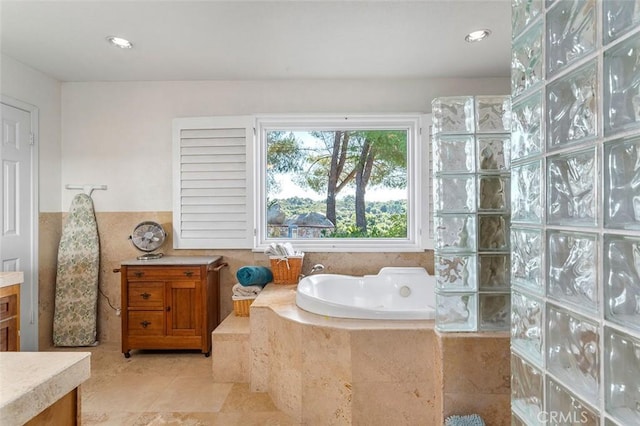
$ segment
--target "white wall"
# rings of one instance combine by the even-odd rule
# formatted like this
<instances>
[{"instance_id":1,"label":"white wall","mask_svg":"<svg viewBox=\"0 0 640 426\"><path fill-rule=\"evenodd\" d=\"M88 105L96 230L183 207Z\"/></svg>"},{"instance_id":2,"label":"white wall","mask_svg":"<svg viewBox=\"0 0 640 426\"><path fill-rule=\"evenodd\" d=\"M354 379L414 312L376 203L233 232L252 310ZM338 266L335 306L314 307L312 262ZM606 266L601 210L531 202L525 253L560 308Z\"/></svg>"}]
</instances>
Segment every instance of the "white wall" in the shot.
<instances>
[{"instance_id":1,"label":"white wall","mask_svg":"<svg viewBox=\"0 0 640 426\"><path fill-rule=\"evenodd\" d=\"M432 99L436 97L458 95L496 95L509 93L509 78L489 79L387 80L356 80L340 81L326 80L304 81L289 80L255 81L146 82L62 83L62 184L108 184L108 191L94 191L94 202L96 211L168 211L172 209L171 131L172 119L177 117L269 113L348 112L430 112ZM62 212L68 207L75 192L64 190L62 198Z\"/></svg>"},{"instance_id":2,"label":"white wall","mask_svg":"<svg viewBox=\"0 0 640 426\"><path fill-rule=\"evenodd\" d=\"M59 212L61 195L61 86L60 82L5 55L2 55L0 69L0 94L37 106L39 110L39 162L39 208L41 212Z\"/></svg>"}]
</instances>

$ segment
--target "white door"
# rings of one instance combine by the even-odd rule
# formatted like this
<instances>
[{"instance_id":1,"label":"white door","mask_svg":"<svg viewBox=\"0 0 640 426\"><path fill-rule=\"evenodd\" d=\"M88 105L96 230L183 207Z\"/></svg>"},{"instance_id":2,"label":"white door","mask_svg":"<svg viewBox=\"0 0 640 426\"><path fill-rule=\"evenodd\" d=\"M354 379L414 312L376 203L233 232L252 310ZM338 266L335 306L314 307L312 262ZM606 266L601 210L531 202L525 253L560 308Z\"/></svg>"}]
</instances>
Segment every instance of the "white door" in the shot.
<instances>
[{"instance_id":1,"label":"white door","mask_svg":"<svg viewBox=\"0 0 640 426\"><path fill-rule=\"evenodd\" d=\"M36 244L37 216L35 176L34 163L37 158L32 125L32 114L29 110L5 104L3 99L1 106L2 140L0 155L2 166L1 186L2 196L2 233L0 237L0 267L2 271L22 271L24 275L24 282L21 287L21 313L20 324L21 332L20 347L21 351L38 351L38 325L37 321L38 307L37 303L38 299Z\"/></svg>"}]
</instances>

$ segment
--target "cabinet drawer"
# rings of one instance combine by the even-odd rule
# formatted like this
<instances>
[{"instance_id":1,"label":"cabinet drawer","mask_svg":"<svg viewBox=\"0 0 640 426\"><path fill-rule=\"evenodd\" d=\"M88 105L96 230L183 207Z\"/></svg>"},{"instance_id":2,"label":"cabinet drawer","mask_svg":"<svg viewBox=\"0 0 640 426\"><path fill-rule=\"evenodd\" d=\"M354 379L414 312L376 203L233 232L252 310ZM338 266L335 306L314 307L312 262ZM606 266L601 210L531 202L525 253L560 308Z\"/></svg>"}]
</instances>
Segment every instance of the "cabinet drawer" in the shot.
<instances>
[{"instance_id":1,"label":"cabinet drawer","mask_svg":"<svg viewBox=\"0 0 640 426\"><path fill-rule=\"evenodd\" d=\"M13 294L0 298L0 321L17 315L17 295Z\"/></svg>"},{"instance_id":2,"label":"cabinet drawer","mask_svg":"<svg viewBox=\"0 0 640 426\"><path fill-rule=\"evenodd\" d=\"M145 308L163 308L165 305L164 301L165 291L165 287L163 282L130 282L128 285L128 307Z\"/></svg>"},{"instance_id":3,"label":"cabinet drawer","mask_svg":"<svg viewBox=\"0 0 640 426\"><path fill-rule=\"evenodd\" d=\"M133 311L128 313L128 335L145 336L165 335L165 316L163 311Z\"/></svg>"},{"instance_id":4,"label":"cabinet drawer","mask_svg":"<svg viewBox=\"0 0 640 426\"><path fill-rule=\"evenodd\" d=\"M200 266L184 267L180 267L129 267L127 270L127 278L131 280L142 279L159 279L166 280L189 279L200 279Z\"/></svg>"}]
</instances>

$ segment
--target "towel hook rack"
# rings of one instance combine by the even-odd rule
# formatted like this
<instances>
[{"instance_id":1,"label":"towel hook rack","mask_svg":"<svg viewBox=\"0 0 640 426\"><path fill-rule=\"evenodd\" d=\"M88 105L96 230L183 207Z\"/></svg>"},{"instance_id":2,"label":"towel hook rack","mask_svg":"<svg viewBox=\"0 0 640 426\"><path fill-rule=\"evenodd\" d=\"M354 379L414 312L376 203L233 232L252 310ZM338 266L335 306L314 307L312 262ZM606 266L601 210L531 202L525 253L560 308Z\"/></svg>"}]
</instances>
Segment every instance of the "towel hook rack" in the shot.
<instances>
[{"instance_id":1,"label":"towel hook rack","mask_svg":"<svg viewBox=\"0 0 640 426\"><path fill-rule=\"evenodd\" d=\"M90 184L76 185L68 184L64 187L69 190L83 190L86 195L91 196L92 192L95 190L107 190L107 185L100 185Z\"/></svg>"}]
</instances>

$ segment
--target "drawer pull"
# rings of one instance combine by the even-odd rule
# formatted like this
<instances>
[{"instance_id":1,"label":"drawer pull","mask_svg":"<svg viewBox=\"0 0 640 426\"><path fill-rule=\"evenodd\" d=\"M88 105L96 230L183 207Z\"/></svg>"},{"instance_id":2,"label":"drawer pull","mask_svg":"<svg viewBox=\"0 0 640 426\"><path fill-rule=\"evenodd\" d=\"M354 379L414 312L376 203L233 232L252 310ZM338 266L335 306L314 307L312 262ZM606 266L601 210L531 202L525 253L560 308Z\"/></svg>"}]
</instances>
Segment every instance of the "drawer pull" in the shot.
<instances>
[{"instance_id":1,"label":"drawer pull","mask_svg":"<svg viewBox=\"0 0 640 426\"><path fill-rule=\"evenodd\" d=\"M166 309L167 312L170 312L171 311L171 307L169 306L167 306Z\"/></svg>"},{"instance_id":2,"label":"drawer pull","mask_svg":"<svg viewBox=\"0 0 640 426\"><path fill-rule=\"evenodd\" d=\"M144 272L140 271L136 271L135 270L134 275L139 278L143 276L144 274Z\"/></svg>"},{"instance_id":3,"label":"drawer pull","mask_svg":"<svg viewBox=\"0 0 640 426\"><path fill-rule=\"evenodd\" d=\"M190 277L194 274L193 273L192 271L185 271L184 274L185 276Z\"/></svg>"},{"instance_id":4,"label":"drawer pull","mask_svg":"<svg viewBox=\"0 0 640 426\"><path fill-rule=\"evenodd\" d=\"M150 298L151 294L145 292L145 293L140 294L140 295L143 299L148 300Z\"/></svg>"},{"instance_id":5,"label":"drawer pull","mask_svg":"<svg viewBox=\"0 0 640 426\"><path fill-rule=\"evenodd\" d=\"M146 328L152 323L145 320L140 323L141 324L143 328Z\"/></svg>"}]
</instances>

